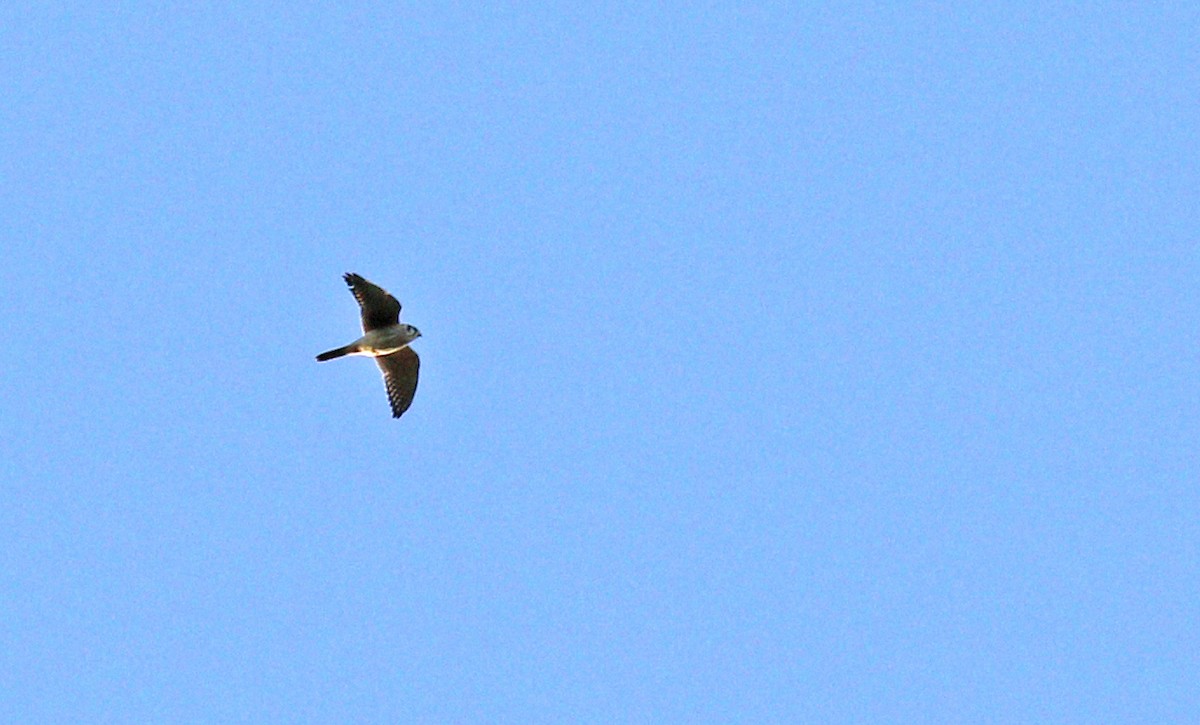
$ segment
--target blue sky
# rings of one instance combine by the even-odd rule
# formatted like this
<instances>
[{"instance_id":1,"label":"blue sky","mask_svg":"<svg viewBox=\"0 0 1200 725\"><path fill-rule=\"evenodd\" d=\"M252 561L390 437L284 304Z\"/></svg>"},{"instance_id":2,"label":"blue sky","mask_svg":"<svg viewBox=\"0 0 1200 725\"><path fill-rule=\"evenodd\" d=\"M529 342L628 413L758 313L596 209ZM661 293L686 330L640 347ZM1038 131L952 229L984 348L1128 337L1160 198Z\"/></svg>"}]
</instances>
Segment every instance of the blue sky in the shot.
<instances>
[{"instance_id":1,"label":"blue sky","mask_svg":"<svg viewBox=\"0 0 1200 725\"><path fill-rule=\"evenodd\" d=\"M0 10L1 474L0 720L11 722L1184 722L1200 718L1200 504L1198 323L1200 13L1194 4L620 4L373 6L261 3L182 8L46 3ZM317 365L312 356L358 335L356 307L339 276L354 270L400 297L405 319L421 328L422 381L410 412L393 421L376 367L360 357Z\"/></svg>"}]
</instances>

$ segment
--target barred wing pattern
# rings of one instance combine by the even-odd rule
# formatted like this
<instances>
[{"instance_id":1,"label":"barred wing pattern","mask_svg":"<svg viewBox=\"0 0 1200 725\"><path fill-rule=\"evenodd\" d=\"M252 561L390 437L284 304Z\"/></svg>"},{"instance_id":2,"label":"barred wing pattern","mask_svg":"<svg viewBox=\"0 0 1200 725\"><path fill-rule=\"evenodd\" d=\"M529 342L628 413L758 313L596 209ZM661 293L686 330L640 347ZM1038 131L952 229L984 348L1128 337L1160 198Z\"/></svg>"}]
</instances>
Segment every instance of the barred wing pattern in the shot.
<instances>
[{"instance_id":1,"label":"barred wing pattern","mask_svg":"<svg viewBox=\"0 0 1200 725\"><path fill-rule=\"evenodd\" d=\"M419 357L411 348L406 347L392 354L374 358L382 371L389 400L394 418L399 418L409 407L413 400L418 383Z\"/></svg>"},{"instance_id":2,"label":"barred wing pattern","mask_svg":"<svg viewBox=\"0 0 1200 725\"><path fill-rule=\"evenodd\" d=\"M401 310L401 305L391 294L357 274L347 273L344 278L361 309L361 319L364 333L372 330L397 324Z\"/></svg>"}]
</instances>

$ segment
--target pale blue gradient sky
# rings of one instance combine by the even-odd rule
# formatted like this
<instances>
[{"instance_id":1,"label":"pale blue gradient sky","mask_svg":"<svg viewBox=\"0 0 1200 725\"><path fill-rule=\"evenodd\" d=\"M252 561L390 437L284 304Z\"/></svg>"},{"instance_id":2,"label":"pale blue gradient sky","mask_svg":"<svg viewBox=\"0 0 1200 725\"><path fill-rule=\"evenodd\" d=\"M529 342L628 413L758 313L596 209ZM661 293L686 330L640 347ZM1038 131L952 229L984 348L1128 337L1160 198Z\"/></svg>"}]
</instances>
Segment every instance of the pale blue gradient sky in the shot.
<instances>
[{"instance_id":1,"label":"pale blue gradient sky","mask_svg":"<svg viewBox=\"0 0 1200 725\"><path fill-rule=\"evenodd\" d=\"M417 3L341 10L315 4L243 3L194 10L48 3L0 10L0 401L0 720L7 722L997 722L1179 722L1200 720L1200 461L1199 456L1200 12L1195 4L658 4L521 6ZM339 275L354 270L394 292L423 334L421 389L404 419L392 421L376 366L359 358L318 365L312 356L357 335L357 310Z\"/></svg>"}]
</instances>

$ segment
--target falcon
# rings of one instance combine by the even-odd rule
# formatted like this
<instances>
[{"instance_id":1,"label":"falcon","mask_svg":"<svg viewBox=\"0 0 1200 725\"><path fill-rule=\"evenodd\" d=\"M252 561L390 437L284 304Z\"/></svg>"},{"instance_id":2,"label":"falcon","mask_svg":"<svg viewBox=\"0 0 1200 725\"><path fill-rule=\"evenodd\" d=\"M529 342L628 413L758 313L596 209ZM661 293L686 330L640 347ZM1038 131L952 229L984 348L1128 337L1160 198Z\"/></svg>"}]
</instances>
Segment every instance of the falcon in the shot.
<instances>
[{"instance_id":1,"label":"falcon","mask_svg":"<svg viewBox=\"0 0 1200 725\"><path fill-rule=\"evenodd\" d=\"M316 355L316 361L322 362L349 355L373 356L382 372L393 416L398 419L410 406L414 397L418 381L419 357L408 345L422 335L414 326L398 322L402 306L391 294L357 274L348 273L343 276L360 307L363 336L348 345Z\"/></svg>"}]
</instances>

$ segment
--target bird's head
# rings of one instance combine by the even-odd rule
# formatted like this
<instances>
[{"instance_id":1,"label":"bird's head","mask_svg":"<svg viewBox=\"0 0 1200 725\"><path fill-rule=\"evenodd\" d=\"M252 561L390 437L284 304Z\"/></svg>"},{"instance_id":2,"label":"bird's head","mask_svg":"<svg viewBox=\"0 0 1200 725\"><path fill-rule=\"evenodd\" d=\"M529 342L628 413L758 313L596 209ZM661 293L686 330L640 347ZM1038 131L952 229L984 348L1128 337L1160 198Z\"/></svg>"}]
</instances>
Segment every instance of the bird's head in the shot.
<instances>
[{"instance_id":1,"label":"bird's head","mask_svg":"<svg viewBox=\"0 0 1200 725\"><path fill-rule=\"evenodd\" d=\"M415 326L405 324L405 330L406 334L410 340L414 340L421 337L421 333Z\"/></svg>"}]
</instances>

